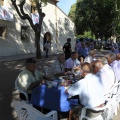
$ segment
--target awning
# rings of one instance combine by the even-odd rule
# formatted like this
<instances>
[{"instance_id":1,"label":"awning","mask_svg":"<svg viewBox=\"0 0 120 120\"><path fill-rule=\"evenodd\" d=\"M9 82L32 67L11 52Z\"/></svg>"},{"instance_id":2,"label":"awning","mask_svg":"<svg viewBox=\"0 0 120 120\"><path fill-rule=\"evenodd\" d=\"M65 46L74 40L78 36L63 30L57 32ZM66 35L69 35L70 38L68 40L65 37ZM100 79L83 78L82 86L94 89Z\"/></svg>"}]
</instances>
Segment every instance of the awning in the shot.
<instances>
[{"instance_id":1,"label":"awning","mask_svg":"<svg viewBox=\"0 0 120 120\"><path fill-rule=\"evenodd\" d=\"M13 21L14 19L13 14L8 8L1 6L0 7L0 20L2 20Z\"/></svg>"}]
</instances>

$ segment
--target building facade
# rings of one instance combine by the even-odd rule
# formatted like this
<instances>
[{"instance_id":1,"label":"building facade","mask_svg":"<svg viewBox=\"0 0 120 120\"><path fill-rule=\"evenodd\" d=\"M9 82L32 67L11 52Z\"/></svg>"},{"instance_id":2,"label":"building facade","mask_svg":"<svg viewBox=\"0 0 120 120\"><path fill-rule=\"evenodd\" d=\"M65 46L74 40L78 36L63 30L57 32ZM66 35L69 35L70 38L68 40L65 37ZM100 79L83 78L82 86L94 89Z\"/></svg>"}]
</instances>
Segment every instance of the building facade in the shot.
<instances>
[{"instance_id":1,"label":"building facade","mask_svg":"<svg viewBox=\"0 0 120 120\"><path fill-rule=\"evenodd\" d=\"M24 54L35 53L35 52L34 31L32 29L28 21L27 20L23 20L21 19L12 5L11 0L1 0L0 5L0 14L1 12L0 19L0 56L9 56L13 55ZM48 0L48 1L47 5L43 5L42 8L43 12L46 14L43 21L42 26L42 31L40 41L40 45L42 53L44 53L43 48L43 43L44 43L43 39L46 32L50 32L51 36L51 40L52 44L51 49L51 53L57 53L58 51L62 51L62 47L68 37L70 37L72 40L72 46L74 50L75 40L75 32L74 23L70 20L66 14L57 7L57 0ZM26 3L24 7L26 13L27 13L31 16L32 11L31 2L28 0L26 0ZM19 5L19 0L17 0L17 1Z\"/></svg>"}]
</instances>

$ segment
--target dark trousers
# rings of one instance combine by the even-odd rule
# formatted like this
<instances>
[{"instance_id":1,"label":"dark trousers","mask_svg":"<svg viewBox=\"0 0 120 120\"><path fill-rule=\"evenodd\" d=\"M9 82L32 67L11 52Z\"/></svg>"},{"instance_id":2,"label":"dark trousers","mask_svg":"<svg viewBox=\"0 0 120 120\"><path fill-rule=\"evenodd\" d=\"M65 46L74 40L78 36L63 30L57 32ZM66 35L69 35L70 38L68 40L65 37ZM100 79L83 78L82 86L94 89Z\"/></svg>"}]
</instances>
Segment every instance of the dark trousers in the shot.
<instances>
[{"instance_id":1,"label":"dark trousers","mask_svg":"<svg viewBox=\"0 0 120 120\"><path fill-rule=\"evenodd\" d=\"M24 94L22 93L20 93L20 99L25 100L26 100L26 98ZM31 94L28 94L28 98L30 101L31 95Z\"/></svg>"},{"instance_id":2,"label":"dark trousers","mask_svg":"<svg viewBox=\"0 0 120 120\"><path fill-rule=\"evenodd\" d=\"M71 57L71 53L65 53L65 60L66 60Z\"/></svg>"},{"instance_id":3,"label":"dark trousers","mask_svg":"<svg viewBox=\"0 0 120 120\"><path fill-rule=\"evenodd\" d=\"M48 49L46 49L46 56L48 59Z\"/></svg>"}]
</instances>

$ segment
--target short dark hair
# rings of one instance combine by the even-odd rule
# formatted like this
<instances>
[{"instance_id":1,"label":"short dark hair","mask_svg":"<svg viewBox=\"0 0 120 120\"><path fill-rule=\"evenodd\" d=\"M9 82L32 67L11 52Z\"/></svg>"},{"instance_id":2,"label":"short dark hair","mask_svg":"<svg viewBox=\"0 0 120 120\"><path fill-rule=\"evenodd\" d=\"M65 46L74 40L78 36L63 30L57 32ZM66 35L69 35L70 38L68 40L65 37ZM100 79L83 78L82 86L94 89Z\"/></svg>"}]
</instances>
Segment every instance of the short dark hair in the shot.
<instances>
[{"instance_id":1,"label":"short dark hair","mask_svg":"<svg viewBox=\"0 0 120 120\"><path fill-rule=\"evenodd\" d=\"M71 54L71 55L76 54L78 53L75 51L74 50Z\"/></svg>"},{"instance_id":2,"label":"short dark hair","mask_svg":"<svg viewBox=\"0 0 120 120\"><path fill-rule=\"evenodd\" d=\"M26 64L30 63L34 63L35 65L36 61L34 58L29 58L26 60Z\"/></svg>"},{"instance_id":3,"label":"short dark hair","mask_svg":"<svg viewBox=\"0 0 120 120\"><path fill-rule=\"evenodd\" d=\"M67 41L71 41L71 38L67 38Z\"/></svg>"},{"instance_id":4,"label":"short dark hair","mask_svg":"<svg viewBox=\"0 0 120 120\"><path fill-rule=\"evenodd\" d=\"M89 63L87 62L85 62L81 64L81 69L85 72L87 73L91 73L91 67ZM89 68L89 70L84 70L82 69L84 66L88 66Z\"/></svg>"},{"instance_id":5,"label":"short dark hair","mask_svg":"<svg viewBox=\"0 0 120 120\"><path fill-rule=\"evenodd\" d=\"M79 41L82 42L83 42L83 38L80 38Z\"/></svg>"}]
</instances>

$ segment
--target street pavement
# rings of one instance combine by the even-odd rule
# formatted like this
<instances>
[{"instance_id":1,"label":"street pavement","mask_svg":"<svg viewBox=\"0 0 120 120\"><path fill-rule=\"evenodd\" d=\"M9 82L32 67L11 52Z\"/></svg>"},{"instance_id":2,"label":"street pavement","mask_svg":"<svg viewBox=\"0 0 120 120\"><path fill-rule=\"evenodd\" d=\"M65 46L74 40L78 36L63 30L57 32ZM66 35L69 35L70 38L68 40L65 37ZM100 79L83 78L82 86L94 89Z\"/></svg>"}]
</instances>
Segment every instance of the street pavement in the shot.
<instances>
[{"instance_id":1,"label":"street pavement","mask_svg":"<svg viewBox=\"0 0 120 120\"><path fill-rule=\"evenodd\" d=\"M33 54L29 54L28 56L26 55L22 55L7 57L0 57L0 120L17 120L17 117L15 112L11 107L11 102L15 100L19 99L19 94L17 90L15 88L15 81L17 77L20 72L24 67L25 59L29 57L35 57L35 55ZM42 59L38 60L38 62L37 69L38 69L44 72L45 68L55 60L56 56L57 55L51 55L50 58L45 58L43 57ZM118 115L114 117L114 120L120 120L120 109L118 112ZM107 53L106 51L102 51L102 54L106 54Z\"/></svg>"}]
</instances>

